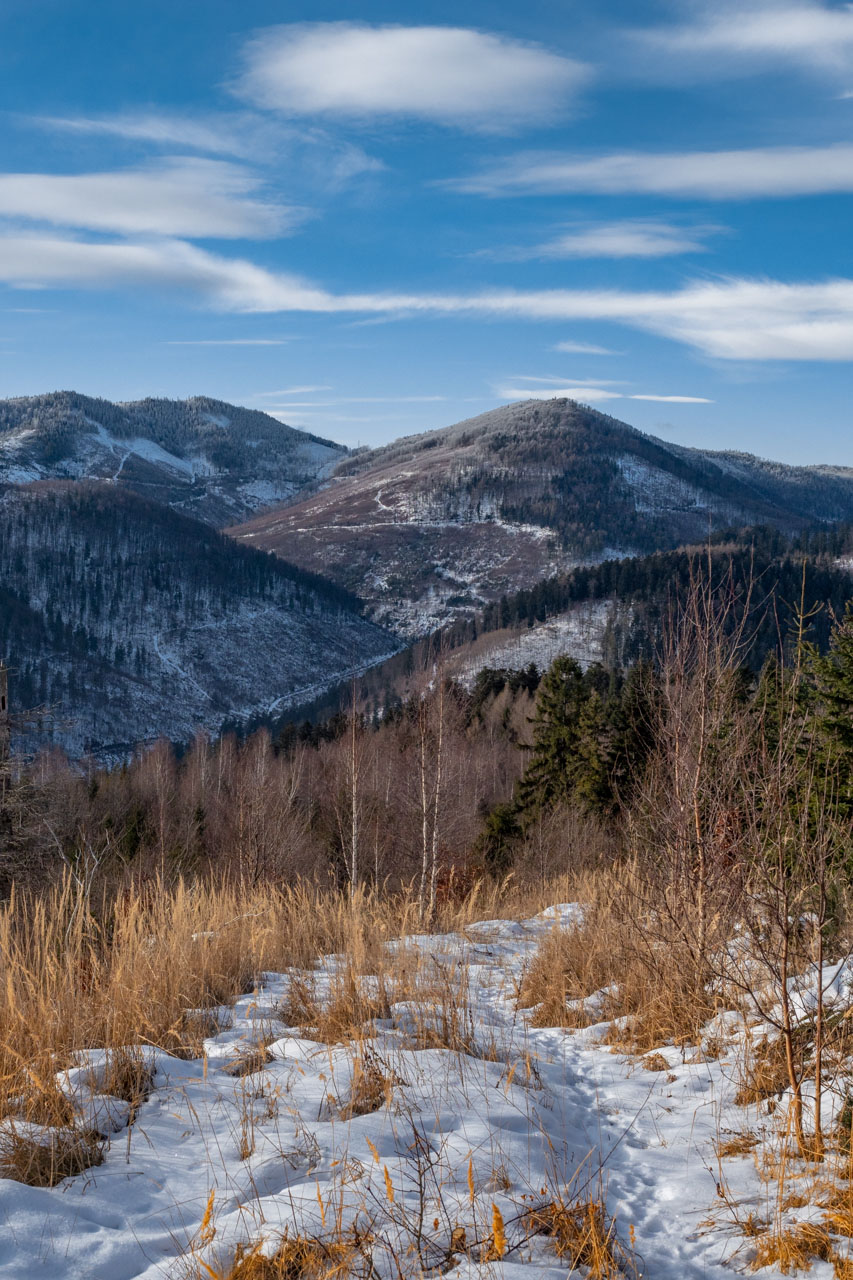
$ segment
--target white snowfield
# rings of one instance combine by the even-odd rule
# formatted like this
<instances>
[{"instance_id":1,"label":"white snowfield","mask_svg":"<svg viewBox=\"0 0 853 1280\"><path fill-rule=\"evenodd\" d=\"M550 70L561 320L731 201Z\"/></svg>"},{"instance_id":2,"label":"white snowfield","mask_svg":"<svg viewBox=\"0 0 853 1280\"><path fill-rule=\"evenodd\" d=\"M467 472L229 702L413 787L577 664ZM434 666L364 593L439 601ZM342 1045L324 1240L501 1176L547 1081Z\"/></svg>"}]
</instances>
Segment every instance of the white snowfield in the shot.
<instances>
[{"instance_id":1,"label":"white snowfield","mask_svg":"<svg viewBox=\"0 0 853 1280\"><path fill-rule=\"evenodd\" d=\"M394 1005L362 1048L392 1081L385 1099L373 1113L346 1118L357 1048L311 1042L276 1020L291 976L266 973L257 991L218 1013L221 1031L206 1042L205 1058L187 1062L151 1050L156 1088L127 1130L127 1108L96 1093L103 1054L95 1051L59 1081L88 1119L113 1135L103 1164L48 1191L0 1179L0 1278L121 1280L227 1274L239 1243L263 1241L272 1254L284 1232L330 1238L355 1225L371 1256L375 1280L428 1275L566 1278L552 1240L524 1229L524 1212L561 1192L571 1201L603 1188L626 1256L625 1274L664 1280L724 1277L749 1270L752 1242L736 1231L717 1191L721 1179L742 1216L773 1217L775 1185L761 1181L751 1156L717 1161L715 1143L749 1128L758 1133L779 1122L765 1109L736 1107L736 1034L718 1059L669 1047L662 1051L670 1070L652 1071L601 1044L604 1024L574 1032L529 1027L529 1012L517 1011L517 988L524 966L547 931L576 919L578 906L564 904L524 922L491 921L452 935L409 937L391 945L434 966L436 978L461 985L460 1022L471 1034L470 1052L411 1048L413 1028L439 1017L412 1003ZM240 1078L228 1073L238 1055L272 1035L269 1064ZM505 1223L506 1253L499 1262L484 1259L496 1204ZM312 973L318 995L329 990L341 957L329 957ZM785 1221L806 1220L815 1209L787 1210ZM814 1263L815 1280L832 1276L830 1263ZM727 1019L716 1018L714 1031L720 1036Z\"/></svg>"}]
</instances>

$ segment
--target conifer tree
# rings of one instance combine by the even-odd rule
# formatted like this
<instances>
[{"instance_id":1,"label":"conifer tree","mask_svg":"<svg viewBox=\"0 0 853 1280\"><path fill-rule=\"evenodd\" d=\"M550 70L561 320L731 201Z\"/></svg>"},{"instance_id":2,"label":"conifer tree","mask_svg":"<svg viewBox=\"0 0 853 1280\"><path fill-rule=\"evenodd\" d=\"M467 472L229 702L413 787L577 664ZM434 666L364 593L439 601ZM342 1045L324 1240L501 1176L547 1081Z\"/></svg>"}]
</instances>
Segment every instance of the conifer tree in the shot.
<instances>
[{"instance_id":1,"label":"conifer tree","mask_svg":"<svg viewBox=\"0 0 853 1280\"><path fill-rule=\"evenodd\" d=\"M534 746L532 758L519 788L519 801L522 808L533 809L567 799L572 794L578 769L579 748L584 727L580 714L589 695L581 666L572 657L562 656L556 659L541 682L534 721Z\"/></svg>"},{"instance_id":2,"label":"conifer tree","mask_svg":"<svg viewBox=\"0 0 853 1280\"><path fill-rule=\"evenodd\" d=\"M838 781L839 797L849 816L853 811L853 604L848 604L844 616L833 629L829 650L825 656L811 654L811 663L815 686L814 691L815 705L813 715L817 734L822 744L823 763L826 770L832 770Z\"/></svg>"}]
</instances>

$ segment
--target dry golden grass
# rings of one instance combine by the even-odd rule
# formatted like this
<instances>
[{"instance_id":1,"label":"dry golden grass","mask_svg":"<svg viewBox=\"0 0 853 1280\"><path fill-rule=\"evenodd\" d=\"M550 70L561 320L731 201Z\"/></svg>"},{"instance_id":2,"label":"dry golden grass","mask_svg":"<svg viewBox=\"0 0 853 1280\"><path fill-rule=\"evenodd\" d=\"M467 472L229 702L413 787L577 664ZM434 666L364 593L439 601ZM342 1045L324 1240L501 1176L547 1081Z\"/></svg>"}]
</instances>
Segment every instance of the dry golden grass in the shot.
<instances>
[{"instance_id":1,"label":"dry golden grass","mask_svg":"<svg viewBox=\"0 0 853 1280\"><path fill-rule=\"evenodd\" d=\"M71 1127L66 1128L54 1127L33 1132L27 1124L19 1124L9 1117L0 1136L0 1176L36 1187L53 1187L67 1177L74 1176L100 1164L103 1159L103 1145L99 1135Z\"/></svg>"},{"instance_id":2,"label":"dry golden grass","mask_svg":"<svg viewBox=\"0 0 853 1280\"><path fill-rule=\"evenodd\" d=\"M352 1081L349 1099L343 1104L339 1106L338 1113L341 1118L347 1120L354 1117L373 1113L391 1102L396 1077L383 1059L361 1044L354 1060Z\"/></svg>"},{"instance_id":3,"label":"dry golden grass","mask_svg":"<svg viewBox=\"0 0 853 1280\"><path fill-rule=\"evenodd\" d=\"M735 1103L741 1106L755 1104L781 1094L790 1086L784 1043L780 1036L772 1039L763 1037L751 1046L741 1066L741 1084L735 1096ZM807 1030L797 1035L795 1049L799 1054L805 1047L804 1042L810 1034Z\"/></svg>"},{"instance_id":4,"label":"dry golden grass","mask_svg":"<svg viewBox=\"0 0 853 1280\"><path fill-rule=\"evenodd\" d=\"M832 1261L834 1254L831 1236L824 1226L813 1223L803 1223L790 1227L780 1227L757 1238L755 1253L749 1268L754 1272L770 1266L777 1266L784 1276L800 1270L810 1270L814 1260Z\"/></svg>"},{"instance_id":5,"label":"dry golden grass","mask_svg":"<svg viewBox=\"0 0 853 1280\"><path fill-rule=\"evenodd\" d=\"M103 1067L92 1081L92 1085L97 1091L128 1102L133 1113L152 1091L154 1078L152 1070L139 1046L120 1046L109 1050Z\"/></svg>"},{"instance_id":6,"label":"dry golden grass","mask_svg":"<svg viewBox=\"0 0 853 1280\"><path fill-rule=\"evenodd\" d=\"M615 1224L607 1215L604 1197L600 1194L571 1204L556 1200L538 1206L526 1215L526 1227L530 1234L546 1235L552 1239L560 1260L568 1265L570 1272L582 1266L587 1268L586 1274L593 1280L616 1280L631 1272L631 1258L617 1238Z\"/></svg>"},{"instance_id":7,"label":"dry golden grass","mask_svg":"<svg viewBox=\"0 0 853 1280\"><path fill-rule=\"evenodd\" d=\"M411 1042L414 1049L442 1049L487 1061L497 1062L505 1059L498 1048L493 1035L483 1037L478 1031L470 1010L465 1003L455 1004L449 1000L424 1008L423 1017L417 1019L415 1032Z\"/></svg>"},{"instance_id":8,"label":"dry golden grass","mask_svg":"<svg viewBox=\"0 0 853 1280\"><path fill-rule=\"evenodd\" d=\"M203 1262L199 1262L195 1274L199 1280L330 1280L348 1273L356 1252L356 1245L349 1241L324 1241L319 1239L298 1236L284 1239L274 1254L268 1256L260 1252L260 1246L239 1246L233 1266L225 1273L219 1273Z\"/></svg>"},{"instance_id":9,"label":"dry golden grass","mask_svg":"<svg viewBox=\"0 0 853 1280\"><path fill-rule=\"evenodd\" d=\"M313 1040L329 1044L346 1043L373 1034L370 1024L374 1018L388 1016L388 999L382 994L375 996L367 995L359 981L359 974L351 963L334 979L328 999L318 1000L309 978L297 974L291 978L288 994L280 1009L280 1016L286 1025L299 1027L304 1034Z\"/></svg>"},{"instance_id":10,"label":"dry golden grass","mask_svg":"<svg viewBox=\"0 0 853 1280\"><path fill-rule=\"evenodd\" d=\"M853 1208L849 1204L828 1213L825 1218L826 1225L835 1233L849 1238L853 1237Z\"/></svg>"},{"instance_id":11,"label":"dry golden grass","mask_svg":"<svg viewBox=\"0 0 853 1280\"><path fill-rule=\"evenodd\" d=\"M586 929L573 927L567 929L555 928L541 943L523 980L519 998L520 1008L536 1007L530 1023L535 1027L551 1027L556 1026L576 1028L588 1025L592 1020L581 1007L568 1008L568 1001L579 1001L605 984L609 977L609 964L586 945Z\"/></svg>"},{"instance_id":12,"label":"dry golden grass","mask_svg":"<svg viewBox=\"0 0 853 1280\"><path fill-rule=\"evenodd\" d=\"M834 1234L850 1239L853 1238L853 1186L845 1179L825 1189L822 1195L816 1197L818 1203L825 1211L824 1221Z\"/></svg>"},{"instance_id":13,"label":"dry golden grass","mask_svg":"<svg viewBox=\"0 0 853 1280\"><path fill-rule=\"evenodd\" d=\"M0 909L0 1118L12 1108L26 1119L61 1126L70 1123L66 1105L52 1083L56 1072L72 1063L75 1051L99 1046L113 1053L110 1090L134 1104L144 1097L147 1086L139 1063L122 1056L135 1046L154 1045L184 1057L201 1056L204 1039L219 1028L213 1011L251 988L261 970L309 969L323 953L343 953L350 964L321 1012L314 1005L292 1022L309 1022L320 1017L322 1038L347 1040L384 1009L384 999L365 998L357 981L360 974L382 974L387 940L417 931L418 907L413 894L385 895L364 889L351 897L302 883L281 889L266 885L155 883L115 893L110 900L89 901L70 878L39 895L15 892ZM563 882L524 892L508 882L476 887L463 902L441 905L433 927L438 931L461 929L478 919L533 914L568 890Z\"/></svg>"},{"instance_id":14,"label":"dry golden grass","mask_svg":"<svg viewBox=\"0 0 853 1280\"><path fill-rule=\"evenodd\" d=\"M691 978L690 967L677 939L671 936L664 921L638 917L638 910L648 903L650 889L639 880L636 869L629 866L586 874L575 887L576 897L585 903L584 919L566 928L557 927L542 941L520 987L519 1008L536 1007L531 1024L538 1027L557 1026L575 1028L601 1021L614 1022L605 1040L621 1052L646 1054L667 1043L699 1043L702 1028L715 1012L714 1002L701 984ZM582 1001L598 992L596 1006L585 1009Z\"/></svg>"},{"instance_id":15,"label":"dry golden grass","mask_svg":"<svg viewBox=\"0 0 853 1280\"><path fill-rule=\"evenodd\" d=\"M273 1061L273 1056L265 1046L260 1045L248 1049L230 1061L225 1069L227 1075L237 1078L245 1077L261 1071Z\"/></svg>"},{"instance_id":16,"label":"dry golden grass","mask_svg":"<svg viewBox=\"0 0 853 1280\"><path fill-rule=\"evenodd\" d=\"M718 1157L723 1158L730 1158L748 1155L759 1145L759 1138L753 1133L747 1132L724 1139L720 1139L715 1146Z\"/></svg>"},{"instance_id":17,"label":"dry golden grass","mask_svg":"<svg viewBox=\"0 0 853 1280\"><path fill-rule=\"evenodd\" d=\"M499 1052L493 1031L484 1031L475 1017L469 998L467 966L457 960L450 962L419 956L414 960L404 958L401 969L394 977L393 988L394 1000L407 1002L407 1028L410 1047L417 1049L443 1049L488 1061L503 1061L505 1056Z\"/></svg>"},{"instance_id":18,"label":"dry golden grass","mask_svg":"<svg viewBox=\"0 0 853 1280\"><path fill-rule=\"evenodd\" d=\"M52 1075L43 1077L33 1070L28 1070L25 1075L20 1093L3 1097L0 1117L10 1117L30 1123L61 1128L73 1125L75 1120L75 1109L69 1098L61 1091Z\"/></svg>"},{"instance_id":19,"label":"dry golden grass","mask_svg":"<svg viewBox=\"0 0 853 1280\"><path fill-rule=\"evenodd\" d=\"M780 1207L783 1211L802 1208L811 1203L812 1195L806 1192L795 1192L788 1192L781 1201ZM784 1181L780 1185L780 1192L784 1186Z\"/></svg>"}]
</instances>

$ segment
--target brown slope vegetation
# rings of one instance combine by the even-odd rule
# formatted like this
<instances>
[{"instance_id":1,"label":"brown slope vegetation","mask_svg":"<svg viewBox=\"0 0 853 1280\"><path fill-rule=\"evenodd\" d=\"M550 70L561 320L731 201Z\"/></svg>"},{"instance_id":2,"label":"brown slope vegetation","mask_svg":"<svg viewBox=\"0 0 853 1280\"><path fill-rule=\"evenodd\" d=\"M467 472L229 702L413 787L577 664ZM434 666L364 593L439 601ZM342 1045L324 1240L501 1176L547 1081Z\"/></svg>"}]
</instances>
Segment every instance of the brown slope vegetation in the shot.
<instances>
[{"instance_id":1,"label":"brown slope vegetation","mask_svg":"<svg viewBox=\"0 0 853 1280\"><path fill-rule=\"evenodd\" d=\"M565 399L509 405L468 421L350 457L337 468L332 484L320 493L230 530L234 536L336 580L370 601L378 617L413 636L579 562L671 547L706 536L709 525L762 522L791 530L815 519L843 519L853 514L853 473L838 469L785 467L742 455L708 453L667 444L588 407Z\"/></svg>"}]
</instances>

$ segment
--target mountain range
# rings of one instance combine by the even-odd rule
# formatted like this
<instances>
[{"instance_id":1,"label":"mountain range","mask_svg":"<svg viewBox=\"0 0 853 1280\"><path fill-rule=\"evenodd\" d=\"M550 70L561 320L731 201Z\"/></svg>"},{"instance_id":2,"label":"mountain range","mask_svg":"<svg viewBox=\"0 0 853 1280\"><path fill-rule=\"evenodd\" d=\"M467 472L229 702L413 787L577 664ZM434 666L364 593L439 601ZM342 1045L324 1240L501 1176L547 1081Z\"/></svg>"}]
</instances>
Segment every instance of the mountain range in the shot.
<instances>
[{"instance_id":1,"label":"mountain range","mask_svg":"<svg viewBox=\"0 0 853 1280\"><path fill-rule=\"evenodd\" d=\"M228 531L235 537L329 577L365 599L377 621L411 638L472 612L541 578L586 563L669 548L708 537L709 530L735 525L769 524L789 532L818 520L828 522L853 519L853 469L827 466L792 467L737 453L690 449L655 438L609 416L566 399L515 403L444 429L402 439L382 448L355 453L338 464L328 483L317 492Z\"/></svg>"},{"instance_id":2,"label":"mountain range","mask_svg":"<svg viewBox=\"0 0 853 1280\"><path fill-rule=\"evenodd\" d=\"M593 658L611 643L619 585L603 594L592 580L561 623L552 606L515 617L507 599L581 568L666 550L701 541L724 527L764 525L790 535L819 523L853 521L853 470L829 466L789 467L741 454L690 449L663 441L571 400L526 401L377 449L353 451L288 426L268 415L203 397L118 404L62 392L0 402L0 654L10 663L14 705L35 710L18 725L18 744L28 749L47 742L112 760L160 734L183 741L200 727L212 732L284 714L402 650L410 640L467 619L481 638L485 618L496 635L487 645L480 637L464 660L467 680L498 646L535 661L569 644ZM622 610L620 626L630 626L633 613Z\"/></svg>"}]
</instances>

